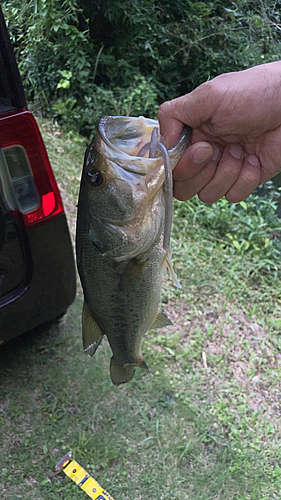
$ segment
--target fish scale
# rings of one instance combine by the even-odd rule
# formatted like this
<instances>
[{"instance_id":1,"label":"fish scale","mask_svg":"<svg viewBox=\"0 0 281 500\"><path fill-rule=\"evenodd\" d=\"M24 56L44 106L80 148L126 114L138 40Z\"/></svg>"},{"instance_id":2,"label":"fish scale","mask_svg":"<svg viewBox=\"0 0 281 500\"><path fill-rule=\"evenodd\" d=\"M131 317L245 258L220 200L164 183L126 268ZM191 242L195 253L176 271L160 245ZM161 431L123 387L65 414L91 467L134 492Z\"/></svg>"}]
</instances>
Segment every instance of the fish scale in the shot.
<instances>
[{"instance_id":1,"label":"fish scale","mask_svg":"<svg viewBox=\"0 0 281 500\"><path fill-rule=\"evenodd\" d=\"M124 363L141 364L143 360L139 352L139 341L141 337L148 329L157 314L162 282L162 269L157 265L159 258L163 260L165 253L162 246L162 238L160 237L148 254L143 254L144 263L148 259L139 281L132 279L132 271L135 264L130 260L117 263L101 255L97 250L87 251L87 241L84 248L83 263L83 269L88 269L83 278L84 287L87 291L86 300L90 313L101 329L107 336L118 363L120 356L118 352L122 352L122 359ZM100 297L105 288L106 283L106 296L101 302Z\"/></svg>"}]
</instances>

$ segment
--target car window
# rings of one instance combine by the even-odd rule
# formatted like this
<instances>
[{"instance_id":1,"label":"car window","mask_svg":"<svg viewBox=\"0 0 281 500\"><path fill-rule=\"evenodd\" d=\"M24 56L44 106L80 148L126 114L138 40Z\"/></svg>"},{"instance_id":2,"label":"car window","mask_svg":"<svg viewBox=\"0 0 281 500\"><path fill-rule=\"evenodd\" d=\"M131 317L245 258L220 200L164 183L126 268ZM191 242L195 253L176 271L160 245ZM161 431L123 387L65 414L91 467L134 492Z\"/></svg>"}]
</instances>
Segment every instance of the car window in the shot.
<instances>
[{"instance_id":1,"label":"car window","mask_svg":"<svg viewBox=\"0 0 281 500\"><path fill-rule=\"evenodd\" d=\"M0 5L0 112L6 112L13 109L21 109L26 107L26 101L22 84L17 65L13 49L9 37L8 31L6 27L4 18Z\"/></svg>"}]
</instances>

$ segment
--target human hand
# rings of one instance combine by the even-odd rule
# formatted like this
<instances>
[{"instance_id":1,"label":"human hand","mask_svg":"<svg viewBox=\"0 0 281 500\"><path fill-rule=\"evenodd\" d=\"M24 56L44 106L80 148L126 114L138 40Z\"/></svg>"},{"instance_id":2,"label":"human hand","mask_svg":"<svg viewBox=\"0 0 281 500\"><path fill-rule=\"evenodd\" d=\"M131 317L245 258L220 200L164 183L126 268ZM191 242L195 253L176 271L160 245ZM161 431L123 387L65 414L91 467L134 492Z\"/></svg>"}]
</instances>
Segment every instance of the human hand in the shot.
<instances>
[{"instance_id":1,"label":"human hand","mask_svg":"<svg viewBox=\"0 0 281 500\"><path fill-rule=\"evenodd\" d=\"M204 203L212 203L224 196L229 202L238 202L248 197L257 186L269 180L281 171L281 62L275 62L251 68L243 71L221 75L201 85L189 94L164 103L159 107L158 116L161 133L168 148L177 141L184 123L193 128L192 142L174 170L174 196L180 200L186 200L197 194Z\"/></svg>"}]
</instances>

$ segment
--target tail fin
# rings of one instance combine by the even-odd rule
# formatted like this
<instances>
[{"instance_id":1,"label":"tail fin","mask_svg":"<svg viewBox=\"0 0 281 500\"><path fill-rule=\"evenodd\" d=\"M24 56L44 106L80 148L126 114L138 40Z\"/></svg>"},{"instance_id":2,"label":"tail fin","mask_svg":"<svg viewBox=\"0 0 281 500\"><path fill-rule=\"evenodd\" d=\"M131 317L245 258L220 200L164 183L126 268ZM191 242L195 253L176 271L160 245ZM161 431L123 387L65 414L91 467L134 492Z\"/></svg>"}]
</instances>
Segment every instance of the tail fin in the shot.
<instances>
[{"instance_id":1,"label":"tail fin","mask_svg":"<svg viewBox=\"0 0 281 500\"><path fill-rule=\"evenodd\" d=\"M114 357L112 357L110 363L110 372L112 383L115 385L119 385L123 383L125 383L131 380L135 374L135 370L134 365L130 364L127 364L123 366L118 366L115 362Z\"/></svg>"},{"instance_id":2,"label":"tail fin","mask_svg":"<svg viewBox=\"0 0 281 500\"><path fill-rule=\"evenodd\" d=\"M134 364L126 364L122 366L118 366L115 362L114 357L112 357L110 363L110 371L111 379L114 385L119 385L127 382L131 380L133 377L135 373L135 365ZM148 368L145 361L143 360L138 364L136 366L137 366L143 369L149 370L148 369Z\"/></svg>"}]
</instances>

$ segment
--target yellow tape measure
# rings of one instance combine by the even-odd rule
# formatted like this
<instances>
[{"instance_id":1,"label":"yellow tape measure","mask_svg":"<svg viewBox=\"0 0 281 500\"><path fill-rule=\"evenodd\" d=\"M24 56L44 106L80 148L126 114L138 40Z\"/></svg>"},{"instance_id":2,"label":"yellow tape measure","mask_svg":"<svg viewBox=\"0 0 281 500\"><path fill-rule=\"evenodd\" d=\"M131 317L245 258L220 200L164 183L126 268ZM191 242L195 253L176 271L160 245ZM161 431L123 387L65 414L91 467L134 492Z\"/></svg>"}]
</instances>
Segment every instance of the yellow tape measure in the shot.
<instances>
[{"instance_id":1,"label":"yellow tape measure","mask_svg":"<svg viewBox=\"0 0 281 500\"><path fill-rule=\"evenodd\" d=\"M82 490L86 492L88 496L94 500L114 500L112 496L101 487L76 461L72 459L72 452L70 451L56 464L55 471L62 469L68 477L74 481Z\"/></svg>"}]
</instances>

